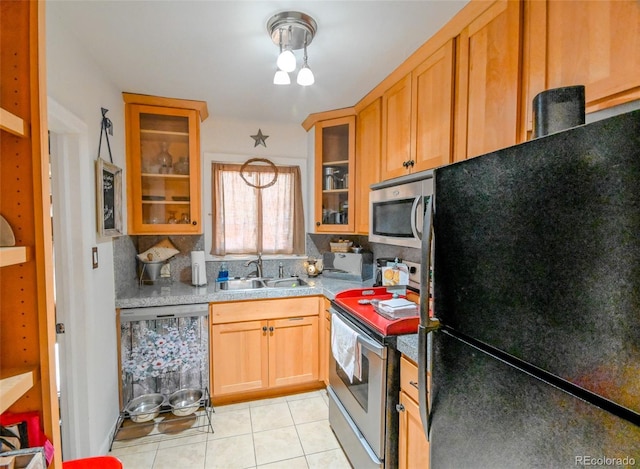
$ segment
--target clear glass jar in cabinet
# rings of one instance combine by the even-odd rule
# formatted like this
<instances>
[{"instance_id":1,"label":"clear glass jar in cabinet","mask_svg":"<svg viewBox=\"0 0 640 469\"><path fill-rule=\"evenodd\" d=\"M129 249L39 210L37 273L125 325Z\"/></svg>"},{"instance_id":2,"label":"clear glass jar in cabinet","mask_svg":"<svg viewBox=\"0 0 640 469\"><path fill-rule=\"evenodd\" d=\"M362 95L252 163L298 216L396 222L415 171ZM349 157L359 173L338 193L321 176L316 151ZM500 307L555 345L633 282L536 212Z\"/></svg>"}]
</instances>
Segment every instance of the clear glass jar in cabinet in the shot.
<instances>
[{"instance_id":1,"label":"clear glass jar in cabinet","mask_svg":"<svg viewBox=\"0 0 640 469\"><path fill-rule=\"evenodd\" d=\"M206 103L195 101L175 100L176 107L167 107L168 98L157 98L165 106L136 103L135 99L147 101L155 97L125 94L127 125L128 234L202 234L200 167L199 123L206 115ZM176 106L196 103L192 108L182 108Z\"/></svg>"},{"instance_id":2,"label":"clear glass jar in cabinet","mask_svg":"<svg viewBox=\"0 0 640 469\"><path fill-rule=\"evenodd\" d=\"M355 115L318 122L315 125L315 178L316 182L315 211L316 232L341 233L354 233L354 217L349 215L353 208L353 195L355 145Z\"/></svg>"}]
</instances>

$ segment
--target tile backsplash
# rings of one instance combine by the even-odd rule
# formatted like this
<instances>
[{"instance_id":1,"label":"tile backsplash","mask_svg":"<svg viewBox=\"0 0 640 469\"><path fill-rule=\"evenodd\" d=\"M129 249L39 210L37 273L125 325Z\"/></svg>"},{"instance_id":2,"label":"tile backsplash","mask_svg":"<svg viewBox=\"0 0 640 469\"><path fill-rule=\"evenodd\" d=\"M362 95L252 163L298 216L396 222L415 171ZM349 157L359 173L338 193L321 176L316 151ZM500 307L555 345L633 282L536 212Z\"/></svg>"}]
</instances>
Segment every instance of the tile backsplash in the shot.
<instances>
[{"instance_id":1,"label":"tile backsplash","mask_svg":"<svg viewBox=\"0 0 640 469\"><path fill-rule=\"evenodd\" d=\"M139 262L135 259L138 253L143 252L162 240L168 237L180 252L169 260L170 270L170 279L162 279L157 282L174 282L191 283L191 251L204 249L204 236L163 236L122 236L114 239L114 263L116 296L125 291L130 290L132 284L136 285L139 281ZM322 253L330 251L330 242L338 237L352 241L356 245L362 246L364 250L373 252L374 259L378 257L396 257L414 262L420 262L420 250L368 242L367 235L350 235L312 234L308 233L306 237L306 254L310 257L321 257ZM285 276L305 276L303 263L306 257L295 259L267 259L263 261L265 277L277 277L279 265L282 261ZM254 266L245 266L246 260L225 260L230 276L245 276L254 270ZM206 271L208 282L214 281L217 276L222 261L206 261Z\"/></svg>"}]
</instances>

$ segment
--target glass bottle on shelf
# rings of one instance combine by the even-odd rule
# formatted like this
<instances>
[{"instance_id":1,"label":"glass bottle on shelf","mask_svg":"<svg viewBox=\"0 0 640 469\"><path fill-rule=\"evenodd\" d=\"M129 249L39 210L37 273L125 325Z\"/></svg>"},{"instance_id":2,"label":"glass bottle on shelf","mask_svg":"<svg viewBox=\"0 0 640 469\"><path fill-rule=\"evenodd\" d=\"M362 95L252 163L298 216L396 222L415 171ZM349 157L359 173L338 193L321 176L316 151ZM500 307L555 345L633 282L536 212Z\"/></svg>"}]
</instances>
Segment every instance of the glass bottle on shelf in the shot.
<instances>
[{"instance_id":1,"label":"glass bottle on shelf","mask_svg":"<svg viewBox=\"0 0 640 469\"><path fill-rule=\"evenodd\" d=\"M179 160L173 167L175 173L181 175L188 175L189 173L189 162L187 157L181 157Z\"/></svg>"},{"instance_id":2,"label":"glass bottle on shelf","mask_svg":"<svg viewBox=\"0 0 640 469\"><path fill-rule=\"evenodd\" d=\"M188 224L190 223L189 214L185 212L183 212L180 220L179 223L184 224Z\"/></svg>"},{"instance_id":3,"label":"glass bottle on shelf","mask_svg":"<svg viewBox=\"0 0 640 469\"><path fill-rule=\"evenodd\" d=\"M172 224L177 224L178 222L178 221L176 217L176 212L174 211L169 211L169 217L167 221L167 223Z\"/></svg>"},{"instance_id":4,"label":"glass bottle on shelf","mask_svg":"<svg viewBox=\"0 0 640 469\"><path fill-rule=\"evenodd\" d=\"M172 166L173 159L171 155L168 151L168 142L162 142L161 147L161 152L157 155L157 160L160 165L160 174L169 174L173 171Z\"/></svg>"}]
</instances>

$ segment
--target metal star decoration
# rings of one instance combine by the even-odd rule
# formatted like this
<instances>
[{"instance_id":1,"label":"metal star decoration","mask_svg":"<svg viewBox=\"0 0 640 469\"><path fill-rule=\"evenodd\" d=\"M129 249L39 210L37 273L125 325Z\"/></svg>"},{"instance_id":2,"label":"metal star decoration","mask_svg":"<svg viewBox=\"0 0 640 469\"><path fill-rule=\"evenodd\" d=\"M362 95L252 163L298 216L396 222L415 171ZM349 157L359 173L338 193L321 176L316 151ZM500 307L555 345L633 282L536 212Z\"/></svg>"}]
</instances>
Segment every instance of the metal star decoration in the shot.
<instances>
[{"instance_id":1,"label":"metal star decoration","mask_svg":"<svg viewBox=\"0 0 640 469\"><path fill-rule=\"evenodd\" d=\"M270 136L266 135L262 135L261 129L259 129L257 134L255 135L251 135L251 136L255 141L254 148L260 144L261 145L265 147L266 147L266 143L265 140Z\"/></svg>"}]
</instances>

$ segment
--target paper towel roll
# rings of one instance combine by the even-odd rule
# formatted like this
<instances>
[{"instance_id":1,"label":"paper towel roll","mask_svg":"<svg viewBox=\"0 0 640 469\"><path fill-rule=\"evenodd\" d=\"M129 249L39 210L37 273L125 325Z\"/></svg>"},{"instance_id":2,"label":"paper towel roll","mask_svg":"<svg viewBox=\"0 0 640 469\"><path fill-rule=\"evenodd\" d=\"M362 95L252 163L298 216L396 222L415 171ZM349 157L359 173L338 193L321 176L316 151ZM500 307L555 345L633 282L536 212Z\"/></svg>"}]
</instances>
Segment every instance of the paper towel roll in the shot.
<instances>
[{"instance_id":1,"label":"paper towel roll","mask_svg":"<svg viewBox=\"0 0 640 469\"><path fill-rule=\"evenodd\" d=\"M205 255L204 251L192 251L191 254L192 278L192 285L197 286L207 285Z\"/></svg>"}]
</instances>

